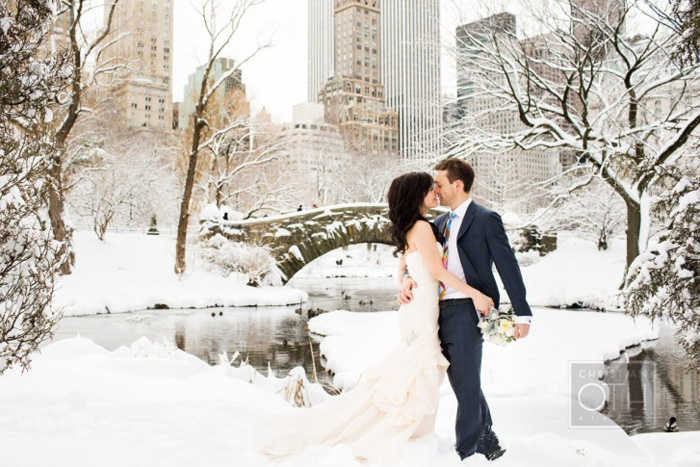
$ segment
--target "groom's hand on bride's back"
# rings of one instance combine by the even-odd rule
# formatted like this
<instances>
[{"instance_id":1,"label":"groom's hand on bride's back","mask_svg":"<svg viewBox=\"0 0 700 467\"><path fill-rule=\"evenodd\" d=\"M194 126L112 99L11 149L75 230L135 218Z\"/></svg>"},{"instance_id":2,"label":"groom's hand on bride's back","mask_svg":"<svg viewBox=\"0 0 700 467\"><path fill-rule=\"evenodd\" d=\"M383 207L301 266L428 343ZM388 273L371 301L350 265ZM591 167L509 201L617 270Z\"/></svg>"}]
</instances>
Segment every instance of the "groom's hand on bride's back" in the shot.
<instances>
[{"instance_id":1,"label":"groom's hand on bride's back","mask_svg":"<svg viewBox=\"0 0 700 467\"><path fill-rule=\"evenodd\" d=\"M403 304L408 304L413 298L412 289L418 287L418 285L410 276L406 275L403 278L400 286L398 292L398 303L402 305Z\"/></svg>"}]
</instances>

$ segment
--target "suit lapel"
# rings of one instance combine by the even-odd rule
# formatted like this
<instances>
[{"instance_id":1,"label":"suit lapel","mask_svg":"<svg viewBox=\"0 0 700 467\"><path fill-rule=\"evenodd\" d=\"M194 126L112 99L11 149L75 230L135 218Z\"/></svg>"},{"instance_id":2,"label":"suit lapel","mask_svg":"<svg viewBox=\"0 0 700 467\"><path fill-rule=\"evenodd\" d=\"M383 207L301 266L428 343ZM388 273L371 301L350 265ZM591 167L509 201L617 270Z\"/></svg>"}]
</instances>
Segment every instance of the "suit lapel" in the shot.
<instances>
[{"instance_id":1,"label":"suit lapel","mask_svg":"<svg viewBox=\"0 0 700 467\"><path fill-rule=\"evenodd\" d=\"M449 214L445 213L440 215L435 219L435 224L439 231L443 233L444 233L445 224L446 218L447 220Z\"/></svg>"},{"instance_id":2,"label":"suit lapel","mask_svg":"<svg viewBox=\"0 0 700 467\"><path fill-rule=\"evenodd\" d=\"M458 233L457 240L464 235L469 228L475 216L477 208L476 203L472 200L468 207Z\"/></svg>"}]
</instances>

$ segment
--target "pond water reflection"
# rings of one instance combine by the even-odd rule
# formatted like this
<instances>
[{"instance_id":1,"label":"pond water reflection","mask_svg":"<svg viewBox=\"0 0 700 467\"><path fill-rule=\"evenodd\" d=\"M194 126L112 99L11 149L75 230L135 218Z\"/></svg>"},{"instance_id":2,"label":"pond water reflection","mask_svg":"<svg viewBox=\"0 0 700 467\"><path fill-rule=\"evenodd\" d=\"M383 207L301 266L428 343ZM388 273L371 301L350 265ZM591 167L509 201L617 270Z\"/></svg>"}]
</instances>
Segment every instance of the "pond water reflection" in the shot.
<instances>
[{"instance_id":1,"label":"pond water reflection","mask_svg":"<svg viewBox=\"0 0 700 467\"><path fill-rule=\"evenodd\" d=\"M173 341L177 347L211 364L218 364L220 354L225 352L231 357L237 350L243 359L265 374L269 365L280 376L297 366L302 366L310 376L315 363L319 380L329 385L333 380L320 365L319 344L307 331L308 309L367 311L396 309L394 280L388 279L308 279L296 281L293 285L310 293L310 300L299 310L295 307L236 308L216 308L201 310L153 310L131 313L62 318L53 340L81 335L110 350L129 344L144 336L156 342Z\"/></svg>"},{"instance_id":2,"label":"pond water reflection","mask_svg":"<svg viewBox=\"0 0 700 467\"><path fill-rule=\"evenodd\" d=\"M293 281L292 285L309 293L310 301L304 304L301 312L294 311L296 307L228 308L197 310L162 310L123 314L102 315L62 319L54 339L72 337L79 333L109 350L128 345L143 336L157 342L165 340L211 364L217 364L221 353L226 352L230 357L235 351L264 374L269 364L280 377L295 366L302 366L310 376L315 362L320 382L330 385L332 378L321 368L318 344L307 332L308 310L319 308L326 310L345 309L370 312L397 308L395 283L391 278L344 279L305 279ZM633 373L617 387L603 412L630 434L661 430L670 416L677 416L681 430L700 430L700 385L697 373L686 374L683 367L685 360L684 352L675 342L672 328L662 326L660 339L630 348L620 358L606 364L609 374L606 381L611 382L610 374L620 373L620 365L627 365L627 361L653 371Z\"/></svg>"},{"instance_id":3,"label":"pond water reflection","mask_svg":"<svg viewBox=\"0 0 700 467\"><path fill-rule=\"evenodd\" d=\"M675 341L673 328L661 323L659 339L629 348L618 358L608 362L606 374L602 379L611 386L611 395L602 412L612 419L630 434L662 431L665 424L672 415L677 418L680 431L700 430L700 375L696 371L686 372L685 368L688 358L684 351Z\"/></svg>"}]
</instances>

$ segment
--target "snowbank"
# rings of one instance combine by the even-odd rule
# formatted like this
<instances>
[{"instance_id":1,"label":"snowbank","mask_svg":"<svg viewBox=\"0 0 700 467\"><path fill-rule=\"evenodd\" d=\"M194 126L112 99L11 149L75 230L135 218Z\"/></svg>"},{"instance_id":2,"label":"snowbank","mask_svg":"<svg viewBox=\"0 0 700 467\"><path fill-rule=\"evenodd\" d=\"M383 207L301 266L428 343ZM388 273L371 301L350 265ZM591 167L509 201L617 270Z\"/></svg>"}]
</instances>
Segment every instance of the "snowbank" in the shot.
<instances>
[{"instance_id":1,"label":"snowbank","mask_svg":"<svg viewBox=\"0 0 700 467\"><path fill-rule=\"evenodd\" d=\"M484 348L482 372L482 386L487 396L508 397L558 394L568 397L569 363L577 361L602 362L617 357L622 349L646 340L657 339L659 330L646 317L640 317L635 320L621 313L558 310L535 308L533 312L533 324L528 338L503 347L485 344ZM345 388L352 388L365 367L373 363L394 346L398 338L397 312L359 313L336 311L312 318L309 322L309 329L314 333L326 336L320 344L321 352L327 360L327 367L335 373L334 386Z\"/></svg>"},{"instance_id":2,"label":"snowbank","mask_svg":"<svg viewBox=\"0 0 700 467\"><path fill-rule=\"evenodd\" d=\"M528 302L532 305L541 306L564 307L577 306L596 309L618 309L617 296L623 278L625 266L625 247L624 240L615 239L611 241L608 251L599 251L593 242L576 238L560 238L557 250L543 257L535 264L521 269L527 290Z\"/></svg>"},{"instance_id":3,"label":"snowbank","mask_svg":"<svg viewBox=\"0 0 700 467\"><path fill-rule=\"evenodd\" d=\"M652 457L656 458L660 465L673 465L696 466L700 465L700 432L653 433L638 434L631 437L633 441Z\"/></svg>"},{"instance_id":4,"label":"snowbank","mask_svg":"<svg viewBox=\"0 0 700 467\"><path fill-rule=\"evenodd\" d=\"M256 466L279 465L290 466L360 466L345 447L313 447L283 463L273 463L254 452L256 434L270 415L297 410L282 399L278 383L245 367L237 368L224 364L213 367L169 345L158 345L144 339L110 353L87 339L77 337L50 344L33 361L33 369L23 374L17 368L0 377L0 449L3 453L3 465L74 467L89 466ZM487 346L484 360L485 388L499 435L508 452L497 464L504 467L618 466L629 467L662 465L684 467L695 464L698 433L677 433L684 437L648 435L629 437L620 429L570 430L566 416L569 400L560 389L560 368L566 359L602 359L614 355L620 348L654 334L645 322L634 326L622 315L535 310L536 324L530 338L505 347ZM395 337L395 313L360 313L334 312L312 319L313 327L331 334L325 341L325 351L335 354L330 361L334 367L363 370ZM435 433L408 443L395 466L484 466L491 465L480 455L461 463L453 450L456 401L447 381L443 386ZM594 339L584 334L595 328L598 333Z\"/></svg>"},{"instance_id":5,"label":"snowbank","mask_svg":"<svg viewBox=\"0 0 700 467\"><path fill-rule=\"evenodd\" d=\"M253 288L229 278L225 278L205 270L199 259L194 254L194 247L190 246L187 261L189 272L181 281L173 271L174 263L175 239L169 235L149 236L141 234L108 233L105 242L100 242L92 232L75 232L74 239L76 254L76 267L71 275L59 277L53 306L64 309L64 315L69 316L126 312L153 308L157 305L166 305L170 308L202 308L216 306L273 306L297 304L309 298L305 292L288 287L267 287Z\"/></svg>"}]
</instances>

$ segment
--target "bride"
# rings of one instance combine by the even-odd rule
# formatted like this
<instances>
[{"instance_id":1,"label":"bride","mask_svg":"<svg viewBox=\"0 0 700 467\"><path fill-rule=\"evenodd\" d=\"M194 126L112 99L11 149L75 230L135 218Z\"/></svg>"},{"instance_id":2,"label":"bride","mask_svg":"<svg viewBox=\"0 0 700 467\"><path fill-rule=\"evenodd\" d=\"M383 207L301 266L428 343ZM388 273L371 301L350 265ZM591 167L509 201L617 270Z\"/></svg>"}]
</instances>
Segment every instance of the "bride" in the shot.
<instances>
[{"instance_id":1,"label":"bride","mask_svg":"<svg viewBox=\"0 0 700 467\"><path fill-rule=\"evenodd\" d=\"M433 432L439 397L439 389L449 363L442 354L438 333L438 291L440 282L462 292L473 299L477 310L487 315L492 300L444 269L442 262L442 234L425 217L428 210L438 205L431 175L423 172L414 172L401 175L393 180L388 193L389 217L392 223L389 232L396 249L394 254L401 253L401 274L405 265L418 285L413 292L413 300L399 308L398 315L400 338L398 346L376 364L366 370L359 384L349 392L332 398L314 407L275 417L262 434L262 452L272 458L282 458L304 450L307 446L320 444L332 446L342 444L350 447L357 459L375 461L389 461L396 457L400 449L407 441Z\"/></svg>"}]
</instances>

